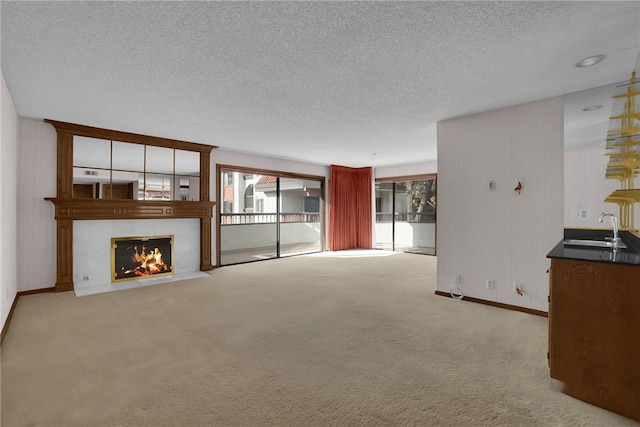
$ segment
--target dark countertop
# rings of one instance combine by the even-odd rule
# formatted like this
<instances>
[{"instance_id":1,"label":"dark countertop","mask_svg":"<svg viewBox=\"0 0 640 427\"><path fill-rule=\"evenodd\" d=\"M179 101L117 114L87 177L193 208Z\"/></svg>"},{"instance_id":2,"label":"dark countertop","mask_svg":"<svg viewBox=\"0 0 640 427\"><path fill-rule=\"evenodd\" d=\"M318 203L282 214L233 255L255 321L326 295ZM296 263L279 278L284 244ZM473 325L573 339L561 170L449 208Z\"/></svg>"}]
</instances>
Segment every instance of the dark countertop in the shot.
<instances>
[{"instance_id":1,"label":"dark countertop","mask_svg":"<svg viewBox=\"0 0 640 427\"><path fill-rule=\"evenodd\" d=\"M626 231L620 231L619 236L627 246L627 249L619 249L615 252L610 248L595 248L589 247L567 246L563 244L564 239L578 239L603 240L607 237L611 237L613 233L609 230L583 229L565 229L564 234L564 238L547 254L547 258L552 258L589 261L593 262L610 263L640 266L640 239L634 235Z\"/></svg>"}]
</instances>

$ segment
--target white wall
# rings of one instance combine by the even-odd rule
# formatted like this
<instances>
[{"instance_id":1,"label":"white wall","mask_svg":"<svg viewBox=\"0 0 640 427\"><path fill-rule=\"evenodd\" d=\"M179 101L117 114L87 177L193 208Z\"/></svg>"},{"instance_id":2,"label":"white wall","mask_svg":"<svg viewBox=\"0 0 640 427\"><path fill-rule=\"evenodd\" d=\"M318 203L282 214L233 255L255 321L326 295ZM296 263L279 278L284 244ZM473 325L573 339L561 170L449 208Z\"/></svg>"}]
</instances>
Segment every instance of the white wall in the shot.
<instances>
[{"instance_id":1,"label":"white wall","mask_svg":"<svg viewBox=\"0 0 640 427\"><path fill-rule=\"evenodd\" d=\"M617 189L622 188L618 180L604 179L608 158L605 154L603 135L602 147L570 151L565 153L565 165L564 180L565 190L564 213L564 225L569 228L610 228L608 219L604 224L598 222L598 218L602 212L609 212L619 216L620 212L617 204L605 203L604 199ZM637 229L640 225L640 209L636 208L634 223ZM581 213L585 209L588 215L583 218Z\"/></svg>"},{"instance_id":2,"label":"white wall","mask_svg":"<svg viewBox=\"0 0 640 427\"><path fill-rule=\"evenodd\" d=\"M0 90L0 122L1 126L0 139L0 163L1 167L0 174L0 311L1 329L4 325L18 290L17 266L18 262L17 251L17 209L16 205L17 195L16 183L17 179L18 135L18 117L10 94L3 75Z\"/></svg>"},{"instance_id":3,"label":"white wall","mask_svg":"<svg viewBox=\"0 0 640 427\"><path fill-rule=\"evenodd\" d=\"M437 290L449 292L456 274L462 274L462 282L459 286L466 296L545 311L547 310L548 280L546 255L563 236L563 178L563 98L558 97L446 121L438 123L438 216L437 229L438 241ZM513 282L522 283L525 296L517 296L513 289ZM523 188L520 196L513 191L517 180L522 180ZM495 280L495 290L486 289L486 280ZM489 180L495 180L496 190L489 190Z\"/></svg>"},{"instance_id":4,"label":"white wall","mask_svg":"<svg viewBox=\"0 0 640 427\"><path fill-rule=\"evenodd\" d=\"M18 286L20 291L53 287L56 280L56 225L54 217L54 205L43 197L55 197L57 173L56 169L57 135L54 127L40 120L20 118L19 122L18 171L18 192L17 203L19 218L17 229L20 237L17 247L18 259L25 261L18 263ZM38 264L34 269L34 262Z\"/></svg>"},{"instance_id":5,"label":"white wall","mask_svg":"<svg viewBox=\"0 0 640 427\"><path fill-rule=\"evenodd\" d=\"M215 171L215 164L222 164L236 166L288 172L318 176L325 176L328 181L329 175L329 166L308 163L263 156L220 148L212 151L212 171ZM214 181L217 177L212 172L212 188L215 188Z\"/></svg>"},{"instance_id":6,"label":"white wall","mask_svg":"<svg viewBox=\"0 0 640 427\"><path fill-rule=\"evenodd\" d=\"M398 177L416 175L437 173L438 167L438 162L434 160L430 162L423 162L410 164L381 167L376 167L374 170L374 179L394 177Z\"/></svg>"}]
</instances>

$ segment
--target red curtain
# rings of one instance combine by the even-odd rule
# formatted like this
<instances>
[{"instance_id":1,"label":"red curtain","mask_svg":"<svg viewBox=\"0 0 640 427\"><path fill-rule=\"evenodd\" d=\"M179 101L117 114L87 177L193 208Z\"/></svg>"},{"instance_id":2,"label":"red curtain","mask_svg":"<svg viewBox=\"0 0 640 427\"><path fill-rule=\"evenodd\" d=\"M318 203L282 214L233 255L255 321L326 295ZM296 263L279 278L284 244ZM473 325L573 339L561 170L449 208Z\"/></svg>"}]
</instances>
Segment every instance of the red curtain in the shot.
<instances>
[{"instance_id":1,"label":"red curtain","mask_svg":"<svg viewBox=\"0 0 640 427\"><path fill-rule=\"evenodd\" d=\"M333 251L354 248L365 248L370 249L372 245L372 201L371 197L372 189L372 171L371 167L359 168L352 168L341 166L331 165L329 197L330 218L329 231L329 249Z\"/></svg>"}]
</instances>

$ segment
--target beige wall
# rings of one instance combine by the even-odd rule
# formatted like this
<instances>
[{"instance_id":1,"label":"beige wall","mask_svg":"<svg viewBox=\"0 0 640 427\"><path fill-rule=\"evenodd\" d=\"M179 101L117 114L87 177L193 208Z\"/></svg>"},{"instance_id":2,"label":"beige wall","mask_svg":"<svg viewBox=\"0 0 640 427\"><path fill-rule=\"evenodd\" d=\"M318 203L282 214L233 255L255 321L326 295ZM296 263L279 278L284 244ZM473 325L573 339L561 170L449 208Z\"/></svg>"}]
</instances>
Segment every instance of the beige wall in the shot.
<instances>
[{"instance_id":1,"label":"beige wall","mask_svg":"<svg viewBox=\"0 0 640 427\"><path fill-rule=\"evenodd\" d=\"M17 265L19 259L16 254L17 240L17 225L18 221L16 204L17 192L16 186L17 180L18 134L18 117L10 94L3 75L2 75L0 91L0 125L1 129L0 136L0 320L3 328L17 292Z\"/></svg>"},{"instance_id":2,"label":"beige wall","mask_svg":"<svg viewBox=\"0 0 640 427\"><path fill-rule=\"evenodd\" d=\"M461 291L467 296L540 310L547 311L548 279L546 271L549 265L546 255L563 236L563 178L563 98L557 97L544 100L445 121L438 124L438 277L437 290L449 292L457 274L462 275ZM517 296L513 289L513 282L522 283L525 296ZM513 192L518 180L522 180L523 188L520 196ZM489 290L486 286L486 280L495 280L495 289ZM495 181L496 187L493 191L488 188L491 180Z\"/></svg>"},{"instance_id":3,"label":"beige wall","mask_svg":"<svg viewBox=\"0 0 640 427\"><path fill-rule=\"evenodd\" d=\"M18 291L53 287L56 281L55 262L56 226L54 218L54 205L43 197L56 197L56 133L54 128L41 120L19 118L18 178L18 197L17 202L19 218L18 225L18 259L23 261L18 263Z\"/></svg>"}]
</instances>

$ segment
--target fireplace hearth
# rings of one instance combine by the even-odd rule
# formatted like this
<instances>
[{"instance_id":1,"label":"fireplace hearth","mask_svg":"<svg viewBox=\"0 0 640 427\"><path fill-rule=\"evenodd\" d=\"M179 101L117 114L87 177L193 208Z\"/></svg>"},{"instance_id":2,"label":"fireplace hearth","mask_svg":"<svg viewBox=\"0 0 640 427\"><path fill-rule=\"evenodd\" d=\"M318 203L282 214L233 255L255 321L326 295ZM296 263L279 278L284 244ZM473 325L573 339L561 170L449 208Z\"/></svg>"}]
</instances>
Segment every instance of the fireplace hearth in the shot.
<instances>
[{"instance_id":1,"label":"fireplace hearth","mask_svg":"<svg viewBox=\"0 0 640 427\"><path fill-rule=\"evenodd\" d=\"M170 275L174 275L173 264L173 255L172 251L173 241L173 235L166 235L162 236L124 237L111 238L111 249L112 283L123 281Z\"/></svg>"}]
</instances>

